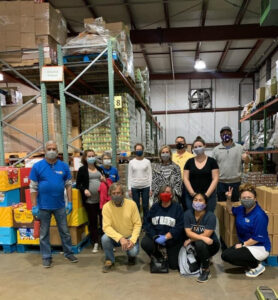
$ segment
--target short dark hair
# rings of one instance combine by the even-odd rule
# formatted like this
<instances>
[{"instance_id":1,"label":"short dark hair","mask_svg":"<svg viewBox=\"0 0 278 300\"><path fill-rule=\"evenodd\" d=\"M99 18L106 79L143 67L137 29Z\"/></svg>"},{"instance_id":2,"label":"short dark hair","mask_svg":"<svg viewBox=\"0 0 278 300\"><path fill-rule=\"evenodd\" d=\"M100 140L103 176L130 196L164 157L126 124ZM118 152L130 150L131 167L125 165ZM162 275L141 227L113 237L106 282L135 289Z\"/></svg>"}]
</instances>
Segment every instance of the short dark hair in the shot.
<instances>
[{"instance_id":1,"label":"short dark hair","mask_svg":"<svg viewBox=\"0 0 278 300\"><path fill-rule=\"evenodd\" d=\"M81 159L81 163L86 166L88 165L87 160L87 156L88 152L93 152L95 155L95 151L91 149L86 150L84 151Z\"/></svg>"},{"instance_id":2,"label":"short dark hair","mask_svg":"<svg viewBox=\"0 0 278 300\"><path fill-rule=\"evenodd\" d=\"M199 196L203 196L202 197L205 201L207 205L207 198L205 194L203 193L198 192L194 195L193 200L194 200L196 196L201 195Z\"/></svg>"},{"instance_id":3,"label":"short dark hair","mask_svg":"<svg viewBox=\"0 0 278 300\"><path fill-rule=\"evenodd\" d=\"M206 144L203 138L199 136L198 135L192 144L192 147L194 147L194 145L196 142L200 142L204 145L206 145Z\"/></svg>"},{"instance_id":4,"label":"short dark hair","mask_svg":"<svg viewBox=\"0 0 278 300\"><path fill-rule=\"evenodd\" d=\"M185 137L181 136L177 136L175 140L175 143L178 138L183 139L185 144L186 144L186 142Z\"/></svg>"},{"instance_id":5,"label":"short dark hair","mask_svg":"<svg viewBox=\"0 0 278 300\"><path fill-rule=\"evenodd\" d=\"M245 184L240 185L239 190L239 195L241 196L242 193L246 191L251 192L255 197L255 199L257 195L256 190L254 185L253 187L253 185L249 183L245 183Z\"/></svg>"},{"instance_id":6,"label":"short dark hair","mask_svg":"<svg viewBox=\"0 0 278 300\"><path fill-rule=\"evenodd\" d=\"M136 147L139 146L141 146L143 151L144 151L144 145L141 143L136 143L134 147L134 151L136 151Z\"/></svg>"}]
</instances>

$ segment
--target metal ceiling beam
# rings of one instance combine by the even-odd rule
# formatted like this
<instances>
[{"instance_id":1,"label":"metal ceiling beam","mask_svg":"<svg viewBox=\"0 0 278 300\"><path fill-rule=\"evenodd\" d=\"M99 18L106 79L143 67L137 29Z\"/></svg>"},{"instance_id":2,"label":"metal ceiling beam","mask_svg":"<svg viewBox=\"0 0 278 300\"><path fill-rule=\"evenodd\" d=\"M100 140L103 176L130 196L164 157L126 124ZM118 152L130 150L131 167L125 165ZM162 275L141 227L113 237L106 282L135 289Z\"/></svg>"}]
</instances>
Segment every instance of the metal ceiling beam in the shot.
<instances>
[{"instance_id":1,"label":"metal ceiling beam","mask_svg":"<svg viewBox=\"0 0 278 300\"><path fill-rule=\"evenodd\" d=\"M131 26L135 31L136 29L136 23L135 25L133 14L129 4L129 2L128 0L124 0L125 6L127 10L129 17ZM144 58L147 66L149 70L150 73L152 71L151 66L148 57L147 57L144 45L143 44L145 43L140 43L140 47Z\"/></svg>"},{"instance_id":2,"label":"metal ceiling beam","mask_svg":"<svg viewBox=\"0 0 278 300\"><path fill-rule=\"evenodd\" d=\"M225 107L223 108L206 109L202 109L190 110L189 109L183 110L176 110L158 111L152 111L152 113L153 115L178 114L198 113L203 112L201 113L208 112L219 112L236 111L240 111L244 108L242 107Z\"/></svg>"},{"instance_id":3,"label":"metal ceiling beam","mask_svg":"<svg viewBox=\"0 0 278 300\"><path fill-rule=\"evenodd\" d=\"M258 24L245 24L241 25L227 25L215 26L193 27L165 28L138 30L131 30L130 34L132 43L135 44L142 44L140 43L148 44L159 43L157 44L168 43L193 42L204 41L215 41L238 40L250 39L271 38L276 38L278 35L278 26L268 26L262 27Z\"/></svg>"},{"instance_id":4,"label":"metal ceiling beam","mask_svg":"<svg viewBox=\"0 0 278 300\"><path fill-rule=\"evenodd\" d=\"M97 18L98 17L95 11L91 5L93 5L87 0L82 0L82 1L86 6L87 8L90 12L93 18Z\"/></svg>"},{"instance_id":5,"label":"metal ceiling beam","mask_svg":"<svg viewBox=\"0 0 278 300\"><path fill-rule=\"evenodd\" d=\"M242 72L245 67L253 57L257 51L264 41L263 39L259 39L256 43L243 62L238 70L238 72Z\"/></svg>"},{"instance_id":6,"label":"metal ceiling beam","mask_svg":"<svg viewBox=\"0 0 278 300\"><path fill-rule=\"evenodd\" d=\"M164 13L166 25L166 28L170 28L170 24L169 11L168 3L163 2L165 3L163 3Z\"/></svg>"},{"instance_id":7,"label":"metal ceiling beam","mask_svg":"<svg viewBox=\"0 0 278 300\"><path fill-rule=\"evenodd\" d=\"M250 2L250 0L243 0L240 8L235 20L234 25L239 25L241 22L243 18L248 6ZM227 55L232 42L233 41L229 40L226 43L225 48L224 46L224 51L221 56L217 66L217 70L219 71L220 70L223 63Z\"/></svg>"},{"instance_id":8,"label":"metal ceiling beam","mask_svg":"<svg viewBox=\"0 0 278 300\"><path fill-rule=\"evenodd\" d=\"M188 73L176 73L175 76L176 81L177 80L192 79L216 79L237 78L248 78L253 76L253 73L237 72L192 72ZM172 74L170 73L159 73L155 74L150 74L150 80L172 80Z\"/></svg>"},{"instance_id":9,"label":"metal ceiling beam","mask_svg":"<svg viewBox=\"0 0 278 300\"><path fill-rule=\"evenodd\" d=\"M207 13L208 4L208 0L203 0L202 3L202 7L200 19L200 26L203 27L205 26L206 15ZM195 62L199 57L200 53L200 49L201 43L200 40L197 44L196 48L195 57Z\"/></svg>"}]
</instances>

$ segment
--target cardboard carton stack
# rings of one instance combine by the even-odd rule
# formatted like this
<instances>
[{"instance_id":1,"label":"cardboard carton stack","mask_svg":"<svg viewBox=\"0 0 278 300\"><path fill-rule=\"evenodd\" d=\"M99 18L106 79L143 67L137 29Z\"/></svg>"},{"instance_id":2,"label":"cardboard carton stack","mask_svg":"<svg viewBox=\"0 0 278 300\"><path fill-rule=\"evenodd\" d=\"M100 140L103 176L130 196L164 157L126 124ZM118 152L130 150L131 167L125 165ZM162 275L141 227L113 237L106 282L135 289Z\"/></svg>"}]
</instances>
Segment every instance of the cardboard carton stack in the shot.
<instances>
[{"instance_id":1,"label":"cardboard carton stack","mask_svg":"<svg viewBox=\"0 0 278 300\"><path fill-rule=\"evenodd\" d=\"M241 182L243 183L247 183L247 182L255 186L259 186L262 185L271 187L272 186L276 186L277 184L277 175L275 174L264 174L261 172L250 172L245 174L243 174Z\"/></svg>"},{"instance_id":2,"label":"cardboard carton stack","mask_svg":"<svg viewBox=\"0 0 278 300\"><path fill-rule=\"evenodd\" d=\"M6 53L1 53L0 58L10 63L16 64L29 65L33 64L35 61L38 62L38 52L26 51L26 49L37 49L39 45L44 46L44 52L46 60L46 64L56 60L56 49L57 43L65 44L67 35L67 31L66 22L59 11L54 9L49 3L35 3L32 1L0 1L0 41L0 51L6 51Z\"/></svg>"},{"instance_id":3,"label":"cardboard carton stack","mask_svg":"<svg viewBox=\"0 0 278 300\"><path fill-rule=\"evenodd\" d=\"M13 205L19 203L20 199L20 174L19 169L10 167L1 167L0 170L0 245L12 245L16 243L16 231L13 227Z\"/></svg>"},{"instance_id":4,"label":"cardboard carton stack","mask_svg":"<svg viewBox=\"0 0 278 300\"><path fill-rule=\"evenodd\" d=\"M256 190L257 194L257 200L261 207L266 211L269 218L269 222L268 231L270 239L272 245L271 254L274 255L278 255L278 187L257 186Z\"/></svg>"},{"instance_id":5,"label":"cardboard carton stack","mask_svg":"<svg viewBox=\"0 0 278 300\"><path fill-rule=\"evenodd\" d=\"M10 118L6 121L10 124L20 129L24 132L40 140L43 140L42 123L41 104L31 104L16 113ZM11 128L6 126L4 129L4 148L6 153L11 152L30 152L37 148L41 144L27 137ZM60 111L59 105L53 104L48 104L48 122L49 136L51 140L56 140L58 144L58 148L59 152L62 152L62 142ZM68 139L72 138L71 137L72 131L72 125L71 113L69 108L67 108L67 123ZM4 116L15 110L18 106L7 106L2 108L2 112L3 116ZM69 151L72 151L72 148L69 148Z\"/></svg>"},{"instance_id":6,"label":"cardboard carton stack","mask_svg":"<svg viewBox=\"0 0 278 300\"><path fill-rule=\"evenodd\" d=\"M134 146L137 141L135 114L135 100L128 94L118 94L120 95L123 107L115 110L116 122L117 144L117 148L119 152L126 152L133 151ZM98 153L102 153L106 151L111 151L111 136L110 123L108 120L107 122L95 128L82 136L83 149L93 149ZM83 131L98 123L104 119L105 115L86 105L82 104L80 107L81 117L81 129ZM90 95L81 97L87 101L106 111L109 111L110 105L108 96L102 95Z\"/></svg>"}]
</instances>

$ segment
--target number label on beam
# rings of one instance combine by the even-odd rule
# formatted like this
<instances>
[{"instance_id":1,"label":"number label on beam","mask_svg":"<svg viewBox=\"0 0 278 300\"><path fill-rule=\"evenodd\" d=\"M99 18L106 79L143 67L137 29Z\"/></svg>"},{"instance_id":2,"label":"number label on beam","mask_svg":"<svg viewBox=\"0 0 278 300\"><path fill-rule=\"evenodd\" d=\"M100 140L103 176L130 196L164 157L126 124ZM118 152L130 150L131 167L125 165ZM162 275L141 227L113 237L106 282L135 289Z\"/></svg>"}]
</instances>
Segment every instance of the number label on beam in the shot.
<instances>
[{"instance_id":1,"label":"number label on beam","mask_svg":"<svg viewBox=\"0 0 278 300\"><path fill-rule=\"evenodd\" d=\"M64 79L64 73L63 66L43 66L41 70L41 81L44 82L62 82Z\"/></svg>"},{"instance_id":2,"label":"number label on beam","mask_svg":"<svg viewBox=\"0 0 278 300\"><path fill-rule=\"evenodd\" d=\"M114 108L117 109L121 109L122 107L122 97L120 96L115 96L114 99Z\"/></svg>"}]
</instances>

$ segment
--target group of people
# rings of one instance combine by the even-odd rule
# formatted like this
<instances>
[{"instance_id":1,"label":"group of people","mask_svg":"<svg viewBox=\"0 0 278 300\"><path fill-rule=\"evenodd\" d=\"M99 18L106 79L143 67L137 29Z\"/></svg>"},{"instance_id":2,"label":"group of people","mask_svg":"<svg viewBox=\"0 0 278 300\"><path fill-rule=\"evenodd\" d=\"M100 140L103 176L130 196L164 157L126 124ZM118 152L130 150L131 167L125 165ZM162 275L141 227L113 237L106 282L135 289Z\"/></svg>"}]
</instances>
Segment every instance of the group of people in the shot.
<instances>
[{"instance_id":1,"label":"group of people","mask_svg":"<svg viewBox=\"0 0 278 300\"><path fill-rule=\"evenodd\" d=\"M112 166L110 154L103 154L101 163L93 150L85 150L82 157L82 165L77 174L76 187L81 191L82 199L88 215L90 237L93 247L92 253L98 252L100 239L105 256L103 272L110 272L115 262L114 251L117 246L127 253L129 265L134 265L139 251L139 237L143 229L144 235L141 241L141 247L151 258L161 256L161 249L166 249L169 267L174 270L179 268L179 254L182 247L192 246L200 272L197 281L206 282L210 276L209 266L211 257L217 253L220 247L220 242L215 232L216 226L216 217L214 213L217 201L226 201L229 212L235 216L239 243L222 252L222 259L234 265L246 267L246 276L255 277L263 273L265 269L261 262L269 256L270 246L267 230L268 218L257 202L255 188L248 184L240 186L242 161L248 161L249 157L244 152L242 146L233 141L231 128L226 126L221 129L220 134L222 142L212 150L212 158L205 153L206 143L201 137L197 137L192 145L192 153L188 152L185 138L180 136L175 139L177 152L173 154L171 148L165 144L159 151L160 162L152 165L150 161L144 157L144 147L140 142L134 146L135 158L128 163L128 194L131 199L126 199L124 187L120 184L117 169ZM35 164L31 172L31 194L33 205L33 214L41 219L41 250L44 267L51 267L52 261L49 240L49 226L51 214L55 216L63 245L65 257L72 262L78 261L71 251L71 239L66 223L66 214L71 212L71 178L68 165L57 159L57 144L50 140L46 145L45 159ZM64 187L66 187L68 199L67 208L64 203ZM140 197L142 201L143 213L143 223L140 216ZM241 201L241 205L232 209L232 202ZM151 196L154 202L149 209Z\"/></svg>"}]
</instances>

